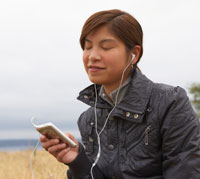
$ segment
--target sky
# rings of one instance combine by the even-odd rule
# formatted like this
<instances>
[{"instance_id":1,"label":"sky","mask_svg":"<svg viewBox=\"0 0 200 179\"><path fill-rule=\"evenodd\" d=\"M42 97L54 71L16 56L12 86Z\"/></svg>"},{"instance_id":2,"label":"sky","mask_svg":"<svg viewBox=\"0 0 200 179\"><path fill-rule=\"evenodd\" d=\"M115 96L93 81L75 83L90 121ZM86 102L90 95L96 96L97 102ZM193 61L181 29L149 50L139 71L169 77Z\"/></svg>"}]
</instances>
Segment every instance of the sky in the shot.
<instances>
[{"instance_id":1,"label":"sky","mask_svg":"<svg viewBox=\"0 0 200 179\"><path fill-rule=\"evenodd\" d=\"M200 56L199 52L200 32L200 0L135 0L100 0L102 1L88 0L81 1L75 0L72 1L62 0L55 1L51 0L7 0L0 2L0 124L0 138L8 136L7 131L13 131L11 136L23 136L19 132L20 129L33 130L30 121L31 117L38 117L38 123L53 122L59 127L69 130L77 130L76 122L80 114L88 107L76 99L80 91L91 84L84 70L82 59L82 51L80 47L79 40L82 27L86 19L94 13L101 10L116 9L120 9L129 13L135 17L140 23L143 29L144 35L144 54L140 61L139 66L143 73L154 82L164 83L175 86L181 86L187 90L189 85L194 82L200 82Z\"/></svg>"}]
</instances>

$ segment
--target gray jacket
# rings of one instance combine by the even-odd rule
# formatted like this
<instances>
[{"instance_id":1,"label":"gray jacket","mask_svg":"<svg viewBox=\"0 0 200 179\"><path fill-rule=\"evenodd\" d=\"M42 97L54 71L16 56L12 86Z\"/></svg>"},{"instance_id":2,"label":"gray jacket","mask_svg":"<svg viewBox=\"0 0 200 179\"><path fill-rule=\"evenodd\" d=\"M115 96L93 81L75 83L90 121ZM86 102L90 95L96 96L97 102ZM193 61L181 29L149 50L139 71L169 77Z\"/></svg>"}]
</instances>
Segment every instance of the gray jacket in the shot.
<instances>
[{"instance_id":1,"label":"gray jacket","mask_svg":"<svg viewBox=\"0 0 200 179\"><path fill-rule=\"evenodd\" d=\"M95 179L106 179L110 178L117 179L200 179L200 124L198 119L193 110L185 91L179 87L174 87L162 84L158 84L151 81L139 71L135 70L133 73L131 82L125 96L117 106L111 115L105 129L101 135L101 155L98 163L94 168L93 173ZM87 104L91 107L79 117L78 124L84 147L80 144L79 155L69 166L68 177L75 179L90 179L90 169L93 161L94 161L98 151L97 138L95 131L94 102L95 100L94 86L92 85L80 92L78 99ZM97 110L98 122L98 131L100 131L112 106L108 103L98 96ZM98 85L98 90L101 88Z\"/></svg>"}]
</instances>

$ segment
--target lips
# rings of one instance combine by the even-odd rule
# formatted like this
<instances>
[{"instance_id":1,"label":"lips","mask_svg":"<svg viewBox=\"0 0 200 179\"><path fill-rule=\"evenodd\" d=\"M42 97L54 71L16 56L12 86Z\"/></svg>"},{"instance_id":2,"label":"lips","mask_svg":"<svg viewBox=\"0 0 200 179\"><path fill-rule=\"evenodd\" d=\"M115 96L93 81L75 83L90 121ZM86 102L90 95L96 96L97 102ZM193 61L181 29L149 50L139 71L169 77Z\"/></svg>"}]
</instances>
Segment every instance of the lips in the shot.
<instances>
[{"instance_id":1,"label":"lips","mask_svg":"<svg viewBox=\"0 0 200 179\"><path fill-rule=\"evenodd\" d=\"M88 66L89 71L93 72L97 72L105 69L105 67L102 67L90 65L91 66Z\"/></svg>"}]
</instances>

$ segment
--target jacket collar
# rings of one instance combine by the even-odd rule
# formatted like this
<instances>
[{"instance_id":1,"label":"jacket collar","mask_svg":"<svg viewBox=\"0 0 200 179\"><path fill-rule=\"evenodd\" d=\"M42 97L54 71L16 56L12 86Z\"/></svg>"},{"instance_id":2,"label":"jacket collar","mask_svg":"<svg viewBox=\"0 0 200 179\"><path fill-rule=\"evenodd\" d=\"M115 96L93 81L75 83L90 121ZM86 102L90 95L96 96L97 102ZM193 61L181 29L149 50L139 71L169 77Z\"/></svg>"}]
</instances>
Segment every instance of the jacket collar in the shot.
<instances>
[{"instance_id":1,"label":"jacket collar","mask_svg":"<svg viewBox=\"0 0 200 179\"><path fill-rule=\"evenodd\" d=\"M137 122L141 122L142 119L145 113L149 100L153 86L153 82L150 80L137 69L135 69L132 74L132 79L130 83L129 87L124 97L121 102L117 105L114 111L112 112L111 117L114 116L120 117L129 120L134 120ZM95 101L95 95L94 84L93 84L81 91L77 99L89 105L94 107ZM103 108L112 109L112 106L106 102L98 95L97 98L97 107L99 108ZM97 85L97 91L98 93L100 89L100 85Z\"/></svg>"}]
</instances>

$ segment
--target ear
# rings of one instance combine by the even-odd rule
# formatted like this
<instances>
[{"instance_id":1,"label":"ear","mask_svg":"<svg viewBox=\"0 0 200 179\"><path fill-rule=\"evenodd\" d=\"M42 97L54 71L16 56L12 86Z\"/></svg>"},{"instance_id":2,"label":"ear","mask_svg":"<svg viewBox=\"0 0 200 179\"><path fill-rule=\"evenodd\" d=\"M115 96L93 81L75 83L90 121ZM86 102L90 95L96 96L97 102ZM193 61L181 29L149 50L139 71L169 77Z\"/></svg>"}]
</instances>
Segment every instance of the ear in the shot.
<instances>
[{"instance_id":1,"label":"ear","mask_svg":"<svg viewBox=\"0 0 200 179\"><path fill-rule=\"evenodd\" d=\"M140 57L141 50L141 46L139 45L135 45L135 46L131 52L131 53L135 54L135 57L133 61L132 60L132 65L136 64L138 61Z\"/></svg>"}]
</instances>

